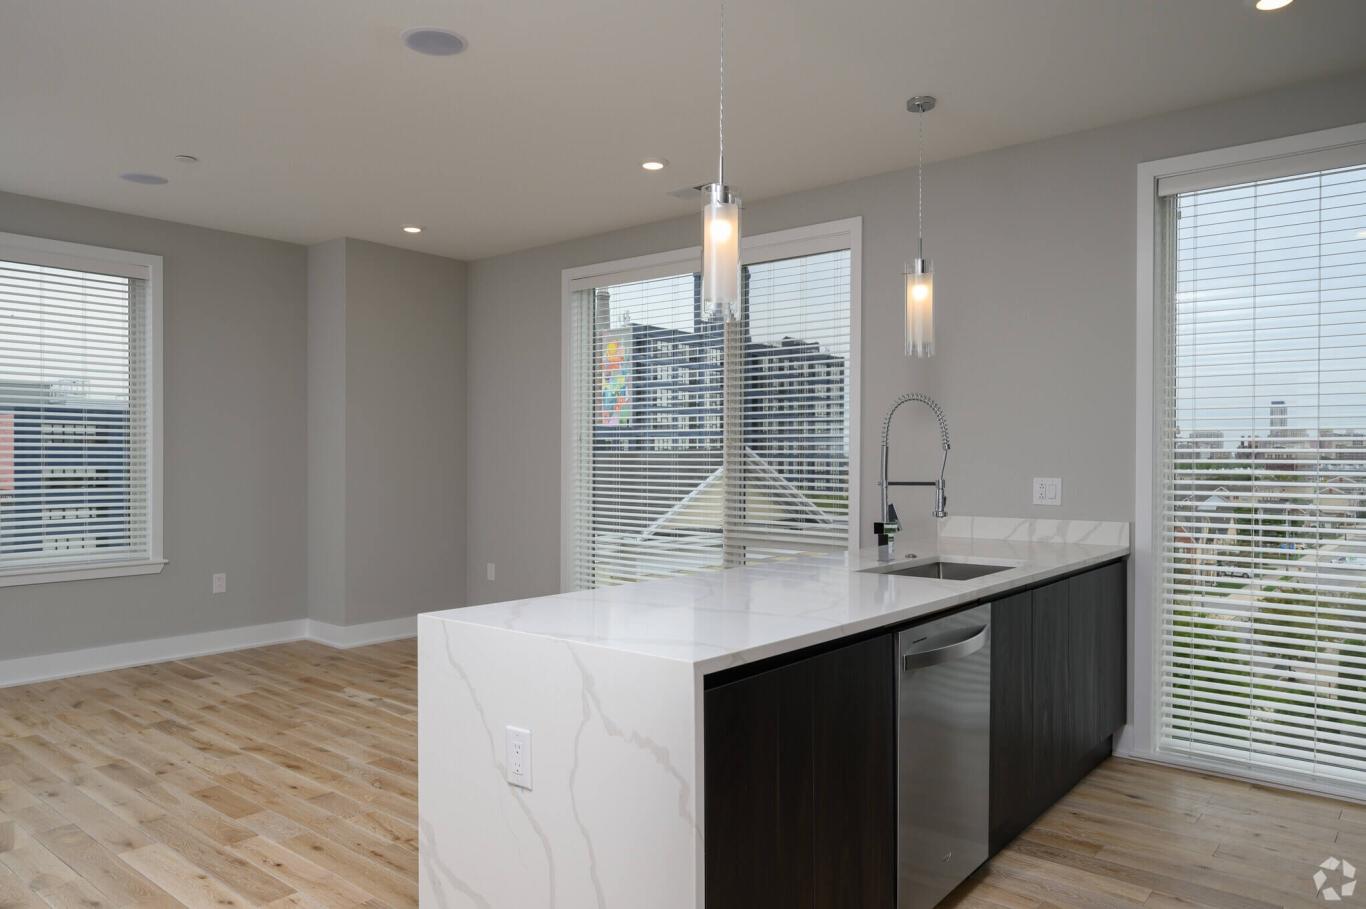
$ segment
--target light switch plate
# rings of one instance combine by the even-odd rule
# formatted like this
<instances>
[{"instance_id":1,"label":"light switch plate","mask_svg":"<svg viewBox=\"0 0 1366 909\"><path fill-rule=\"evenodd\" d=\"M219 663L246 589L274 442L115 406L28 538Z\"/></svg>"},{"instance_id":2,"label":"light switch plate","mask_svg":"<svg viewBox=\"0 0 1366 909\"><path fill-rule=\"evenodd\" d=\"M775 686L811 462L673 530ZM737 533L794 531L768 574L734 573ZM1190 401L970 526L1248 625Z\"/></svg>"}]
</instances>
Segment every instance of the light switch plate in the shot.
<instances>
[{"instance_id":1,"label":"light switch plate","mask_svg":"<svg viewBox=\"0 0 1366 909\"><path fill-rule=\"evenodd\" d=\"M226 573L216 573L212 575L211 584L211 590L213 594L222 594L226 592Z\"/></svg>"},{"instance_id":2,"label":"light switch plate","mask_svg":"<svg viewBox=\"0 0 1366 909\"><path fill-rule=\"evenodd\" d=\"M527 729L511 726L506 726L506 776L508 784L529 790L532 790L532 767L531 732Z\"/></svg>"},{"instance_id":3,"label":"light switch plate","mask_svg":"<svg viewBox=\"0 0 1366 909\"><path fill-rule=\"evenodd\" d=\"M1039 478L1035 477L1032 483L1033 498L1032 504L1042 506L1060 506L1062 502L1062 478Z\"/></svg>"}]
</instances>

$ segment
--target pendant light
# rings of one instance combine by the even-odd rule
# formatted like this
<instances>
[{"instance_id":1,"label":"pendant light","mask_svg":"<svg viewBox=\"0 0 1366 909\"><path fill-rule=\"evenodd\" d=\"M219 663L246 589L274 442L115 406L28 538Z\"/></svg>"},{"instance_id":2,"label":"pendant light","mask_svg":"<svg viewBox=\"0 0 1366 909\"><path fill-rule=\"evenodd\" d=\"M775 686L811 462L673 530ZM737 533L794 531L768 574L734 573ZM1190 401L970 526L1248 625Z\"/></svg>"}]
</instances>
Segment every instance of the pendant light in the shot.
<instances>
[{"instance_id":1,"label":"pendant light","mask_svg":"<svg viewBox=\"0 0 1366 909\"><path fill-rule=\"evenodd\" d=\"M907 110L918 115L919 137L919 154L917 171L918 223L917 257L904 270L904 323L906 356L927 357L934 355L933 296L934 292L931 260L924 257L923 230L924 195L923 189L924 141L924 115L936 106L936 98L927 95L911 97L907 102Z\"/></svg>"},{"instance_id":2,"label":"pendant light","mask_svg":"<svg viewBox=\"0 0 1366 909\"><path fill-rule=\"evenodd\" d=\"M739 268L740 200L725 183L724 126L725 4L722 0L720 12L720 83L718 129L719 149L717 182L703 186L704 203L703 211L702 314L705 319L730 321L737 318L740 283Z\"/></svg>"}]
</instances>

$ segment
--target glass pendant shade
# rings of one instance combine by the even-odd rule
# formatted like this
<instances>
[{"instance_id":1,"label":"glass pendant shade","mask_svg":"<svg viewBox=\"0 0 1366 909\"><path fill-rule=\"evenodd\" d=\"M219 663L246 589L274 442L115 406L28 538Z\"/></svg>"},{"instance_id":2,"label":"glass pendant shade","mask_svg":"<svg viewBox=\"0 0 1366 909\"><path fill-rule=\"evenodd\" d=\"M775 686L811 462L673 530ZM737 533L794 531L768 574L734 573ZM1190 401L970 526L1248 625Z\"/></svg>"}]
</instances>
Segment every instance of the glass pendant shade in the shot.
<instances>
[{"instance_id":1,"label":"glass pendant shade","mask_svg":"<svg viewBox=\"0 0 1366 909\"><path fill-rule=\"evenodd\" d=\"M723 184L715 183L704 187L702 287L702 313L704 318L714 320L732 320L738 318L738 307L740 284L739 256L740 220L740 200Z\"/></svg>"},{"instance_id":2,"label":"glass pendant shade","mask_svg":"<svg viewBox=\"0 0 1366 909\"><path fill-rule=\"evenodd\" d=\"M933 286L933 276L930 261L925 259L917 259L906 267L904 274L905 313L904 317L905 351L907 356L928 357L934 355Z\"/></svg>"}]
</instances>

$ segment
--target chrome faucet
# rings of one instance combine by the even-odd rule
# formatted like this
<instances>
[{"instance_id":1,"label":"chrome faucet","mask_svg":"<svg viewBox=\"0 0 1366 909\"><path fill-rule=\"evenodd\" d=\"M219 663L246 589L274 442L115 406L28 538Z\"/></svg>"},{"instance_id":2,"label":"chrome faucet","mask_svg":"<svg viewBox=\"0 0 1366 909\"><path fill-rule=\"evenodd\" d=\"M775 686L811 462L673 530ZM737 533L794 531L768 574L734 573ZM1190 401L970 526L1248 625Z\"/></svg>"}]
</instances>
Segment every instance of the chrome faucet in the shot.
<instances>
[{"instance_id":1,"label":"chrome faucet","mask_svg":"<svg viewBox=\"0 0 1366 909\"><path fill-rule=\"evenodd\" d=\"M888 502L889 486L934 486L936 490L936 500L933 515L937 518L947 517L947 500L945 482L945 473L950 442L946 418L940 405L928 396L918 393L909 393L901 396L893 404L884 418L881 437L880 489L881 493L880 519L874 523L873 529L877 536L878 556L879 561L891 561L894 557L894 536L902 529L894 506ZM937 419L941 442L944 453L938 480L910 481L892 481L888 478L890 425L893 415L900 406L911 401L922 403L929 407Z\"/></svg>"}]
</instances>

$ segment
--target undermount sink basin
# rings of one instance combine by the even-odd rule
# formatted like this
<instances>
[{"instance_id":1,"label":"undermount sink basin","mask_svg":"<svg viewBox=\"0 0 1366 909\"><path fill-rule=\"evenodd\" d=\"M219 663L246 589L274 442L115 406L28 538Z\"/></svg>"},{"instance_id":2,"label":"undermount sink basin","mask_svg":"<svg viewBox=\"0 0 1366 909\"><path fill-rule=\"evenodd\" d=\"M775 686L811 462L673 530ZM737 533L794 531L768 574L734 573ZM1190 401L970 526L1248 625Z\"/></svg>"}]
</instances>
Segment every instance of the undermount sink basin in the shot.
<instances>
[{"instance_id":1,"label":"undermount sink basin","mask_svg":"<svg viewBox=\"0 0 1366 909\"><path fill-rule=\"evenodd\" d=\"M865 570L878 573L901 576L930 578L945 580L968 580L1011 569L1017 566L1009 565L989 564L945 561L936 559L919 564L901 567L881 567Z\"/></svg>"}]
</instances>

